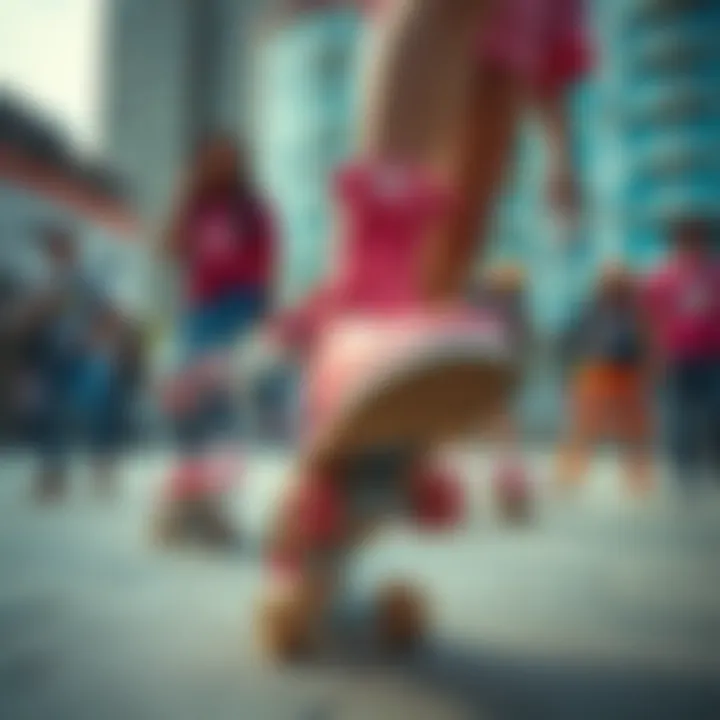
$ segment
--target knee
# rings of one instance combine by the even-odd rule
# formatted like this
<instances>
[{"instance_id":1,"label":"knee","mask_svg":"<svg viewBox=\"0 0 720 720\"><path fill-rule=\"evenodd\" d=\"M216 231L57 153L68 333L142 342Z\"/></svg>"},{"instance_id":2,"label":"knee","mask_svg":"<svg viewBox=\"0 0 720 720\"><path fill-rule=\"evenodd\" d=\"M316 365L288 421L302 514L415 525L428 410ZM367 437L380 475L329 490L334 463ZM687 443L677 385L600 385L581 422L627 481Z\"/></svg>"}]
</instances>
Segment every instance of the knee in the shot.
<instances>
[{"instance_id":1,"label":"knee","mask_svg":"<svg viewBox=\"0 0 720 720\"><path fill-rule=\"evenodd\" d=\"M416 19L421 23L431 22L436 29L456 27L467 27L467 24L472 23L487 4L488 0L405 0L404 4L398 6L405 19Z\"/></svg>"},{"instance_id":2,"label":"knee","mask_svg":"<svg viewBox=\"0 0 720 720\"><path fill-rule=\"evenodd\" d=\"M488 0L453 0L451 3L446 0L418 0L413 4L417 5L423 3L427 6L431 6L433 10L449 20L460 21L466 21L478 15L488 4Z\"/></svg>"}]
</instances>

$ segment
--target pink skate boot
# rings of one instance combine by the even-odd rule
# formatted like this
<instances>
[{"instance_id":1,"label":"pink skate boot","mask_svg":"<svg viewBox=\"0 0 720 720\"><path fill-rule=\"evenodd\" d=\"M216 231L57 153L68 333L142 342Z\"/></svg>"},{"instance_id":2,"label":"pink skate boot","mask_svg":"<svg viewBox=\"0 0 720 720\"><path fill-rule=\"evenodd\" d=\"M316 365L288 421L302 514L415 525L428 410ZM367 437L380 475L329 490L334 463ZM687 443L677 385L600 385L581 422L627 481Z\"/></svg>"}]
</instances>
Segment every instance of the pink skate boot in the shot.
<instances>
[{"instance_id":1,"label":"pink skate boot","mask_svg":"<svg viewBox=\"0 0 720 720\"><path fill-rule=\"evenodd\" d=\"M449 530L459 525L465 517L466 503L465 495L458 478L435 467L427 467L422 469L412 478L411 495L412 518L421 529L437 531Z\"/></svg>"},{"instance_id":2,"label":"pink skate boot","mask_svg":"<svg viewBox=\"0 0 720 720\"><path fill-rule=\"evenodd\" d=\"M269 561L271 573L279 579L296 579L299 574L305 573L314 574L322 569L323 563L339 553L347 540L348 520L343 494L336 483L324 477L318 477L301 480L285 500L270 545Z\"/></svg>"}]
</instances>

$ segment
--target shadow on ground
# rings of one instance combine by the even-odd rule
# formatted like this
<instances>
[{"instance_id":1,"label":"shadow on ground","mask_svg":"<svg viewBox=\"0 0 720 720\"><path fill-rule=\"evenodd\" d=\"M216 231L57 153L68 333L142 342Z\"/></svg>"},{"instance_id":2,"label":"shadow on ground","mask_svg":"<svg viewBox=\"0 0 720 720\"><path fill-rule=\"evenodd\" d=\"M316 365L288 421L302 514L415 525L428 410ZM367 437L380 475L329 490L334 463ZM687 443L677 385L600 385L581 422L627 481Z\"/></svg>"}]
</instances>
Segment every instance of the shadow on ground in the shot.
<instances>
[{"instance_id":1,"label":"shadow on ground","mask_svg":"<svg viewBox=\"0 0 720 720\"><path fill-rule=\"evenodd\" d=\"M720 675L708 673L705 677L659 670L604 666L586 662L558 662L502 657L487 651L464 650L457 646L435 645L424 649L410 658L394 661L380 658L372 653L346 652L327 661L337 669L338 665L353 673L385 670L406 682L409 691L416 690L446 703L464 718L493 718L497 720L672 720L715 720L720 717ZM327 720L336 716L329 710Z\"/></svg>"}]
</instances>

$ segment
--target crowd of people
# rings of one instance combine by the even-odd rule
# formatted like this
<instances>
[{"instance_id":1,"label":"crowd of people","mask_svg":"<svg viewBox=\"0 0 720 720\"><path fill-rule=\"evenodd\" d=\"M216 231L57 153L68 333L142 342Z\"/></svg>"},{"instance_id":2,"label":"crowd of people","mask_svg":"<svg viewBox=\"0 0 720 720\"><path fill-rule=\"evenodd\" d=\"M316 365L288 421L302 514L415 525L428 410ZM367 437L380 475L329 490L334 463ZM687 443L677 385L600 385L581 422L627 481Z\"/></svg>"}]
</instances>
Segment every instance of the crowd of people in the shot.
<instances>
[{"instance_id":1,"label":"crowd of people","mask_svg":"<svg viewBox=\"0 0 720 720\"><path fill-rule=\"evenodd\" d=\"M49 226L38 234L45 272L42 283L17 293L4 309L3 330L6 420L9 439L16 442L31 441L38 451L41 460L36 489L42 497L61 495L68 482L70 450L83 440L91 452L98 491L106 492L111 489L114 465L119 453L131 438L133 409L142 385L144 359L142 329L116 307L111 298L86 275L80 258L77 240L68 229Z\"/></svg>"},{"instance_id":2,"label":"crowd of people","mask_svg":"<svg viewBox=\"0 0 720 720\"><path fill-rule=\"evenodd\" d=\"M409 3L392 3L378 10L382 26L371 69L361 153L373 162L356 165L338 185L339 205L354 203L385 167L374 159L392 159L392 169L417 190L413 221L424 222L429 207L443 203L424 171L430 166L449 181L454 204L439 224L425 227L429 238L418 258L425 302L453 303L461 292L467 304L501 318L520 354L532 359L533 333L524 293L530 268L494 267L476 284L469 275L473 256L481 250L513 152L518 124L524 113L537 113L545 127L550 160L548 181L551 210L573 219L583 202L574 175L566 97L592 60L577 2L551 3L513 2L484 22L482 33L477 36L474 3L459 3L453 11L422 2L408 15ZM575 486L584 475L594 448L609 437L621 444L630 489L644 493L653 486L656 439L665 436L678 479L685 485L703 473L720 477L720 275L712 223L691 214L677 219L670 232L667 263L645 278L618 264L604 267L584 307L578 308L558 345L557 361L565 367L567 422L558 453L557 476L561 486ZM282 325L307 332L329 304L338 303L332 279L292 316L278 321L272 308L279 239L272 211L254 179L248 158L232 136L213 133L199 142L172 211L163 243L164 260L179 269L183 291L177 331L182 360L160 400L175 430L179 460L169 482L179 493L204 484L217 441L235 438L237 405L223 374L222 355L257 328ZM106 485L113 461L129 433L131 410L143 383L143 334L84 276L72 234L51 228L41 238L51 275L40 291L27 294L7 318L4 341L14 359L9 374L17 379L5 392L12 399L12 424L34 439L43 459L38 488L43 495L58 493L65 483L68 441L84 427L100 481ZM522 460L522 431L516 406L510 405L487 431L501 446L500 474L529 473ZM403 257L394 259L378 246L373 252L348 259L367 288L375 282L377 265L395 263L396 281L401 285ZM259 400L281 417L284 398L270 388ZM472 87L470 102L458 102L460 76ZM656 401L659 389L669 431L662 435ZM529 11L532 5L547 8L542 17ZM408 81L423 76L422 88ZM470 32L474 42L460 42Z\"/></svg>"},{"instance_id":3,"label":"crowd of people","mask_svg":"<svg viewBox=\"0 0 720 720\"><path fill-rule=\"evenodd\" d=\"M720 478L720 263L716 258L712 225L690 218L676 225L667 259L660 267L642 276L616 261L599 269L596 286L590 290L585 303L570 315L566 330L556 340L555 363L564 370L565 423L558 451L556 480L565 488L580 484L598 447L607 441L616 442L624 462L627 487L643 494L653 489L660 441L663 437L676 476L683 487L692 486L702 474ZM84 437L91 452L100 489L106 487L118 453L132 437L133 411L142 388L145 345L139 328L122 315L82 271L74 238L63 230L49 228L41 236L42 247L51 272L41 289L21 295L4 329L5 424L15 440L32 439L43 461L37 488L43 494L59 493L67 479L67 449ZM236 401L221 383L215 393L187 393L190 402L182 405L180 389L194 388L190 373L200 378L198 358L211 358L271 318L274 254L277 242L268 205L257 197L245 178L234 143L224 136L207 141L198 153L193 191L184 196L174 215L167 246L182 268L187 290L180 329L184 350L182 372L176 373L163 403L175 428L181 461L174 473L198 472L197 460L215 448L214 439L234 440ZM527 273L518 265L493 266L469 289L468 304L502 318L526 357L533 358L534 333L525 291ZM510 407L478 436L496 442L500 450L499 474L515 469L527 474L522 457L523 434L519 408ZM287 423L290 393L281 381L256 388L255 403ZM249 246L253 262L245 263Z\"/></svg>"}]
</instances>

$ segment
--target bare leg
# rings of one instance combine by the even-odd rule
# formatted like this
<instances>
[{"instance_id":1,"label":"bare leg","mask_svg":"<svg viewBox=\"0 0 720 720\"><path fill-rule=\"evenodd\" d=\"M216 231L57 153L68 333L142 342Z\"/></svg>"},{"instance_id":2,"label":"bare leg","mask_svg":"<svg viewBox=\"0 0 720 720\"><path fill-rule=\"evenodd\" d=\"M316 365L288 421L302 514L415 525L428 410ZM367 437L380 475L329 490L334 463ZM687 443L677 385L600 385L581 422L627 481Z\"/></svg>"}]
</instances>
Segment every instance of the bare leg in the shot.
<instances>
[{"instance_id":1,"label":"bare leg","mask_svg":"<svg viewBox=\"0 0 720 720\"><path fill-rule=\"evenodd\" d=\"M574 396L570 413L571 428L560 453L558 472L558 478L561 485L574 486L579 483L587 470L590 462L590 451L597 441L603 426L605 409L596 389L589 391L584 382L580 380L580 387L574 388Z\"/></svg>"},{"instance_id":2,"label":"bare leg","mask_svg":"<svg viewBox=\"0 0 720 720\"><path fill-rule=\"evenodd\" d=\"M399 0L389 4L369 56L370 63L365 76L365 123L360 145L365 156L385 162L397 162L433 168L448 140L456 130L467 105L472 79L473 45L487 0Z\"/></svg>"},{"instance_id":3,"label":"bare leg","mask_svg":"<svg viewBox=\"0 0 720 720\"><path fill-rule=\"evenodd\" d=\"M465 290L472 272L474 258L478 245L482 247L505 177L515 144L518 122L522 108L523 88L519 79L508 72L488 66L476 65L471 92L471 103L456 137L460 140L450 154L451 179L454 195L453 212L448 215L445 223L428 247L427 256L423 259L422 276L430 296L437 299L451 298Z\"/></svg>"},{"instance_id":4,"label":"bare leg","mask_svg":"<svg viewBox=\"0 0 720 720\"><path fill-rule=\"evenodd\" d=\"M643 397L637 397L628 400L619 407L616 420L619 440L625 444L623 453L627 486L631 493L641 495L647 495L653 488L653 465L652 454L650 449L651 431L648 420L649 412Z\"/></svg>"}]
</instances>

